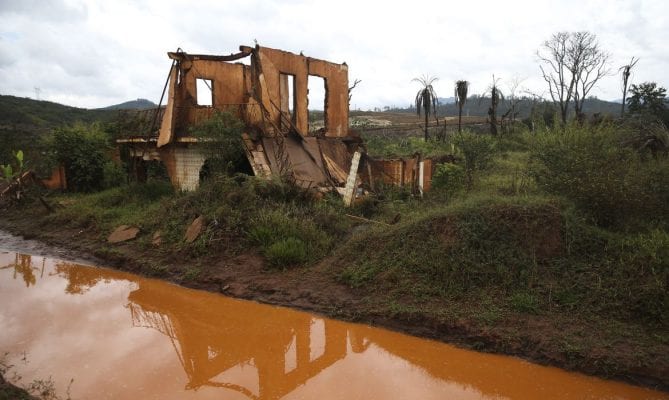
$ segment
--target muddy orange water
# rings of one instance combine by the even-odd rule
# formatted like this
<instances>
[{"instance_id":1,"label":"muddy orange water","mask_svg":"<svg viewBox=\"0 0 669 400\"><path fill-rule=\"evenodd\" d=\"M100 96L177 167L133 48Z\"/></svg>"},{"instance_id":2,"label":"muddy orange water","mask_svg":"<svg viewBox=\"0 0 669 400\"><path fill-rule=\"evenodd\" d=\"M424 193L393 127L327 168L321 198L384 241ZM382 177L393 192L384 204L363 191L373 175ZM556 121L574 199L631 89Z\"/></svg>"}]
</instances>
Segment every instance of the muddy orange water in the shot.
<instances>
[{"instance_id":1,"label":"muddy orange water","mask_svg":"<svg viewBox=\"0 0 669 400\"><path fill-rule=\"evenodd\" d=\"M70 394L74 399L464 399L669 399L668 394L537 365L515 358L466 351L448 345L362 325L345 323L283 308L269 306L189 289L117 271L10 252L0 252L0 355L6 352L5 361L14 365L6 375L12 381L21 376L21 382L51 378L61 395L65 395L71 379Z\"/></svg>"}]
</instances>

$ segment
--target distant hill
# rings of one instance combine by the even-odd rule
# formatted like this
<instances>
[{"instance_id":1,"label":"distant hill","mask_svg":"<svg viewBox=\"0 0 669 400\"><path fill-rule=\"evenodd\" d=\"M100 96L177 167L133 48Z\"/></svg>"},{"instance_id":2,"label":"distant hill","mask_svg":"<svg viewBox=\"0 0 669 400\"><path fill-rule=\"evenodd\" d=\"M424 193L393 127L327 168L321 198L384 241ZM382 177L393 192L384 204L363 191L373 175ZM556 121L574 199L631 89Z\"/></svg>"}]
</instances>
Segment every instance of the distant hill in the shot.
<instances>
[{"instance_id":1,"label":"distant hill","mask_svg":"<svg viewBox=\"0 0 669 400\"><path fill-rule=\"evenodd\" d=\"M102 108L102 110L136 110L149 109L156 108L158 105L149 100L140 98L140 99L128 101L126 102Z\"/></svg>"},{"instance_id":2,"label":"distant hill","mask_svg":"<svg viewBox=\"0 0 669 400\"><path fill-rule=\"evenodd\" d=\"M73 124L78 121L89 123L96 121L108 122L118 115L118 110L92 110L68 106L48 101L42 101L6 95L0 95L0 165L11 161L11 152L19 149L24 151L34 148L40 137L56 127Z\"/></svg>"},{"instance_id":3,"label":"distant hill","mask_svg":"<svg viewBox=\"0 0 669 400\"><path fill-rule=\"evenodd\" d=\"M48 101L42 101L6 95L0 95L0 125L5 126L9 125L22 124L33 125L40 128L50 128L61 125L74 123L75 121L90 122L102 120L110 120L116 113L110 110L94 109L92 110L68 106Z\"/></svg>"}]
</instances>

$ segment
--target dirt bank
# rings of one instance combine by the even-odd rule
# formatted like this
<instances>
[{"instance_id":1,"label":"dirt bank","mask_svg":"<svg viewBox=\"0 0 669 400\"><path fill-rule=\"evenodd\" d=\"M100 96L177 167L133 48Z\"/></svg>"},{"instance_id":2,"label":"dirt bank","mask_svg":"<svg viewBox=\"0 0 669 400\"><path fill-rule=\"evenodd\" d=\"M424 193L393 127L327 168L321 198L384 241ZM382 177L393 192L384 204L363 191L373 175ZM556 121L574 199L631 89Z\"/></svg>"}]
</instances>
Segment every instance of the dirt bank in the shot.
<instances>
[{"instance_id":1,"label":"dirt bank","mask_svg":"<svg viewBox=\"0 0 669 400\"><path fill-rule=\"evenodd\" d=\"M500 316L485 315L465 298L460 304L432 303L428 305L418 303L413 299L390 299L384 294L352 288L340 282L332 259L326 259L315 265L281 271L267 270L263 256L249 252L235 255L209 254L201 257L181 256L177 249L143 247L132 241L110 246L101 233L94 230L78 230L56 226L40 226L40 220L0 210L0 228L21 238L0 232L0 248L100 265L164 279L186 286L265 303L296 308L344 320L361 322L447 342L466 348L518 356L536 362L669 391L669 364L666 340L636 348L631 338L613 336L603 327L611 321L585 320L565 314L507 314ZM638 333L629 329L629 336Z\"/></svg>"}]
</instances>

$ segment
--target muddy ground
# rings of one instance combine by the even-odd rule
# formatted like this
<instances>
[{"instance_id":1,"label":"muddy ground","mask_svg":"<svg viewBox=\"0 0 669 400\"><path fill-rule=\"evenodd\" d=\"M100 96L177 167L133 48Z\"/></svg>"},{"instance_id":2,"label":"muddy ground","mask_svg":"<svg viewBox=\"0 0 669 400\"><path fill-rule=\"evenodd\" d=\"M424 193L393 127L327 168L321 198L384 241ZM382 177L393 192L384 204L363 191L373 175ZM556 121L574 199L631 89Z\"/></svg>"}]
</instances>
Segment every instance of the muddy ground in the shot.
<instances>
[{"instance_id":1,"label":"muddy ground","mask_svg":"<svg viewBox=\"0 0 669 400\"><path fill-rule=\"evenodd\" d=\"M669 357L665 352L667 345L661 345L644 354L643 358L656 358L640 362L639 355L627 348L627 342L597 336L591 325L592 321L580 321L562 314L540 315L512 315L490 324L479 324L475 318L450 318L433 311L441 306L446 310L449 305L432 304L431 312L421 312L409 307L402 307L390 313L382 294L368 293L361 289L353 289L337 281L335 272L330 267L332 260L325 259L316 265L282 271L267 270L263 259L259 254L247 253L230 258L218 254L197 258L180 257L172 250L163 248L151 249L129 242L113 245L112 251L99 232L67 229L57 226L37 226L34 220L0 211L0 248L113 268L168 280L181 285L274 305L286 306L315 313L342 320L367 323L414 335L443 341L465 348L516 356L535 362L607 378L620 380L669 392ZM593 344L576 352L565 351L564 337L588 337L582 342ZM196 265L201 273L184 280L184 270Z\"/></svg>"}]
</instances>

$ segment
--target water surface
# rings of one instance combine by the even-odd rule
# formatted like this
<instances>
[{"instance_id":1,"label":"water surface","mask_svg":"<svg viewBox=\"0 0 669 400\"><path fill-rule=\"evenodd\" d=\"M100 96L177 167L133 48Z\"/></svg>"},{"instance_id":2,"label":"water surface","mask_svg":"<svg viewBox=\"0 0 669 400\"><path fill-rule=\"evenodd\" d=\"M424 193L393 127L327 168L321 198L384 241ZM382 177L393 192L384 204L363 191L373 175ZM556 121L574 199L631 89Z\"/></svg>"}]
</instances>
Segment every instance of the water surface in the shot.
<instances>
[{"instance_id":1,"label":"water surface","mask_svg":"<svg viewBox=\"0 0 669 400\"><path fill-rule=\"evenodd\" d=\"M216 294L188 289L122 272L11 252L0 252L0 353L9 352L5 359L15 365L11 371L21 376L23 382L51 377L62 395L73 378L70 392L73 399L445 399L669 399L668 394L537 365L514 358L466 351L445 344L357 324L344 323L297 311L229 298Z\"/></svg>"}]
</instances>

